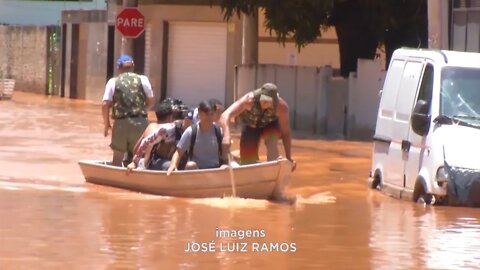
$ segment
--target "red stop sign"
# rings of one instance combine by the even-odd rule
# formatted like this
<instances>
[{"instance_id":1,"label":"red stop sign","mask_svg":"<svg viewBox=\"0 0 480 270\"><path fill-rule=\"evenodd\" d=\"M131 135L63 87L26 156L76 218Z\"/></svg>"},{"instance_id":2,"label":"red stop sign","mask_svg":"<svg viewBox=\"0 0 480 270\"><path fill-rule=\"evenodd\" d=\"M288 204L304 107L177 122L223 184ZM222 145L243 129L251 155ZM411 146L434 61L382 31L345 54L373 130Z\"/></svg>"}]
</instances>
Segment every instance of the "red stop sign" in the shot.
<instances>
[{"instance_id":1,"label":"red stop sign","mask_svg":"<svg viewBox=\"0 0 480 270\"><path fill-rule=\"evenodd\" d=\"M142 34L145 28L145 19L142 13L138 9L134 8L125 8L116 16L116 27L125 37L130 38L135 38Z\"/></svg>"}]
</instances>

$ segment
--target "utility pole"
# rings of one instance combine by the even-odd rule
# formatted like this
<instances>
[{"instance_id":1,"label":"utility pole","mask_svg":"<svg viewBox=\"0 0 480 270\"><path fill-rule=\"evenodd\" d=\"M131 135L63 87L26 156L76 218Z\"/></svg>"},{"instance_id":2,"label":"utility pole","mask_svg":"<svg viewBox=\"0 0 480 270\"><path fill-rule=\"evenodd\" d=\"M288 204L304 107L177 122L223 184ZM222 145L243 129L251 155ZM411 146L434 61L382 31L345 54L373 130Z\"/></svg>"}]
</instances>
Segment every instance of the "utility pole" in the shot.
<instances>
[{"instance_id":1,"label":"utility pole","mask_svg":"<svg viewBox=\"0 0 480 270\"><path fill-rule=\"evenodd\" d=\"M122 36L121 49L121 54L129 54L127 55L133 56L134 48L134 39L130 38L126 38ZM123 8L132 7L138 7L138 0L123 0ZM117 13L118 14L121 10L118 10Z\"/></svg>"},{"instance_id":2,"label":"utility pole","mask_svg":"<svg viewBox=\"0 0 480 270\"><path fill-rule=\"evenodd\" d=\"M258 64L258 12L254 12L253 14L249 15L242 14L242 64Z\"/></svg>"},{"instance_id":3,"label":"utility pole","mask_svg":"<svg viewBox=\"0 0 480 270\"><path fill-rule=\"evenodd\" d=\"M428 47L432 49L449 49L449 34L448 30L449 14L449 1L428 0L427 4L428 8Z\"/></svg>"}]
</instances>

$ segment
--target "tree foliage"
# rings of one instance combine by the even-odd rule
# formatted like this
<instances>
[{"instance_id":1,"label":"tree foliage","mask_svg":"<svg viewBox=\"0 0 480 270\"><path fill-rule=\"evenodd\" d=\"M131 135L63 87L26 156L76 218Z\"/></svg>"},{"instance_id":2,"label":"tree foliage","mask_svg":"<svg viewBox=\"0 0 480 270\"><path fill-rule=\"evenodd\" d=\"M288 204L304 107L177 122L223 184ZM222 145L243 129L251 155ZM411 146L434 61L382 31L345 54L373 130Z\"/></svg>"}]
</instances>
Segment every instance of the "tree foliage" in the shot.
<instances>
[{"instance_id":1,"label":"tree foliage","mask_svg":"<svg viewBox=\"0 0 480 270\"><path fill-rule=\"evenodd\" d=\"M347 76L349 72L356 70L356 62L358 58L374 59L377 46L385 45L388 61L393 50L401 46L420 47L427 47L427 0L219 0L225 20L229 20L235 15L239 16L243 13L250 15L262 7L265 17L265 28L276 35L279 42L284 44L291 37L299 50L321 36L321 28L335 27L339 42L341 69L342 75Z\"/></svg>"},{"instance_id":2,"label":"tree foliage","mask_svg":"<svg viewBox=\"0 0 480 270\"><path fill-rule=\"evenodd\" d=\"M299 49L312 42L321 36L320 25L328 25L327 19L333 6L333 0L236 0L222 0L221 5L225 20L229 20L235 15L239 16L243 13L250 15L254 13L258 8L263 8L265 17L265 26L268 31L275 33L279 42L284 43L288 38L292 38Z\"/></svg>"}]
</instances>

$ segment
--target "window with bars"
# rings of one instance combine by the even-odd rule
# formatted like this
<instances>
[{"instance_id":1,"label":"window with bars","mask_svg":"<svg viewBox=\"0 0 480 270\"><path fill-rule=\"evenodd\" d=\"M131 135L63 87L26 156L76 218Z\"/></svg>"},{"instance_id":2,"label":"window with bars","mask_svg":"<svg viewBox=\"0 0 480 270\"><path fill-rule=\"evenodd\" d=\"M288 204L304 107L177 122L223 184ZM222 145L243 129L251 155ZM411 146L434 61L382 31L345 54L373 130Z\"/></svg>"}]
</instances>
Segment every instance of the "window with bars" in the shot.
<instances>
[{"instance_id":1,"label":"window with bars","mask_svg":"<svg viewBox=\"0 0 480 270\"><path fill-rule=\"evenodd\" d=\"M453 3L453 7L454 9L459 8L479 8L480 6L480 0L454 0Z\"/></svg>"}]
</instances>

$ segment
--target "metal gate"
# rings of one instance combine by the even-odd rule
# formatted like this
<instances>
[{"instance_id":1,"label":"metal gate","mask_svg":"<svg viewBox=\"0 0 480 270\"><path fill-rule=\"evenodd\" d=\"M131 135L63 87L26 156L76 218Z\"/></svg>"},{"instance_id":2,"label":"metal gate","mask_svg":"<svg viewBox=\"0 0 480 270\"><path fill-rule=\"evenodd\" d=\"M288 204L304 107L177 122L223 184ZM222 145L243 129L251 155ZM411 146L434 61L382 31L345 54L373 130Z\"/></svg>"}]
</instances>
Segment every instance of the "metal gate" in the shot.
<instances>
[{"instance_id":1,"label":"metal gate","mask_svg":"<svg viewBox=\"0 0 480 270\"><path fill-rule=\"evenodd\" d=\"M61 76L61 35L61 31L60 26L47 26L47 66L46 95L59 95L60 91Z\"/></svg>"}]
</instances>

